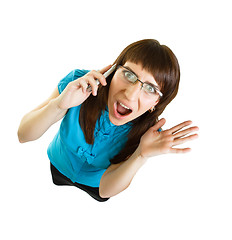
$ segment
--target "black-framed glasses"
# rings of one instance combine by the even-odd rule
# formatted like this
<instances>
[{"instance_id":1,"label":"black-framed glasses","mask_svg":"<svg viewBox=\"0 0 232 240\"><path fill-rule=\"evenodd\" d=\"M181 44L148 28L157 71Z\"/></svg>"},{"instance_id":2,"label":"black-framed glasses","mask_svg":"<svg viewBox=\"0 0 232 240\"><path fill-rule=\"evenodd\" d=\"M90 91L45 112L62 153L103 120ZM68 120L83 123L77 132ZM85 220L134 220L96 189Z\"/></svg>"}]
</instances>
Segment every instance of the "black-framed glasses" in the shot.
<instances>
[{"instance_id":1,"label":"black-framed glasses","mask_svg":"<svg viewBox=\"0 0 232 240\"><path fill-rule=\"evenodd\" d=\"M142 84L141 89L142 89L147 93L151 95L155 95L158 94L161 98L163 95L159 89L158 88L158 87L150 83L143 82L139 79L138 78L135 73L134 73L125 66L119 65L118 65L117 69L119 68L123 68L122 75L125 81L129 82L133 84L134 84L138 81Z\"/></svg>"}]
</instances>

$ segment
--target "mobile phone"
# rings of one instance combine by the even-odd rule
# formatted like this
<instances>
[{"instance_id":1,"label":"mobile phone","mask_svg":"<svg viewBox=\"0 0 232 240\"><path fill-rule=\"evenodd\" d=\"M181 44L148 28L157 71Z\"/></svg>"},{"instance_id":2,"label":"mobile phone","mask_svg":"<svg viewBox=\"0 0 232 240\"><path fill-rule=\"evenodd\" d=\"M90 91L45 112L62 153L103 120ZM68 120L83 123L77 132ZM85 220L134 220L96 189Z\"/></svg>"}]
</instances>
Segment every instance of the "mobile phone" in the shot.
<instances>
[{"instance_id":1,"label":"mobile phone","mask_svg":"<svg viewBox=\"0 0 232 240\"><path fill-rule=\"evenodd\" d=\"M114 64L110 69L103 74L103 75L106 79L116 68L116 64ZM87 88L87 91L90 92L92 91L91 85L89 84ZM100 83L100 81L98 80L96 80L98 86Z\"/></svg>"}]
</instances>

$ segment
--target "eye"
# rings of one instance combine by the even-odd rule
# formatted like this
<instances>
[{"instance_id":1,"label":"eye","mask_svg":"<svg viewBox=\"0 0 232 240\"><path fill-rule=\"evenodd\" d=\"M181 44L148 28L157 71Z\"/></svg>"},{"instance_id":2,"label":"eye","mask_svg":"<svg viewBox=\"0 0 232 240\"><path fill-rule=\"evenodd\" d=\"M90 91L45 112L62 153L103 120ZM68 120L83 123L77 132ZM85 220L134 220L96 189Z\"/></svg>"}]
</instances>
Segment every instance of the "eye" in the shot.
<instances>
[{"instance_id":1,"label":"eye","mask_svg":"<svg viewBox=\"0 0 232 240\"><path fill-rule=\"evenodd\" d=\"M146 92L149 93L156 93L156 90L152 85L148 84L145 83L143 87Z\"/></svg>"},{"instance_id":2,"label":"eye","mask_svg":"<svg viewBox=\"0 0 232 240\"><path fill-rule=\"evenodd\" d=\"M135 82L137 79L137 77L132 73L128 71L124 71L124 75L128 81L133 82Z\"/></svg>"}]
</instances>

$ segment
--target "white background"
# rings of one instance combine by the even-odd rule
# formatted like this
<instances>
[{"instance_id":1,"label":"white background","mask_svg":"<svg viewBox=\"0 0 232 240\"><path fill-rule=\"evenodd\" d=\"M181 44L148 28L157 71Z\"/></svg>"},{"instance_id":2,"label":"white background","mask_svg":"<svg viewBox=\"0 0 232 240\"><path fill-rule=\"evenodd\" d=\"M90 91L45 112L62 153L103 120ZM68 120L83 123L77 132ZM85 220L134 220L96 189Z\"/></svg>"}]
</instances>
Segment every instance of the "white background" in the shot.
<instances>
[{"instance_id":1,"label":"white background","mask_svg":"<svg viewBox=\"0 0 232 240\"><path fill-rule=\"evenodd\" d=\"M198 0L194 1L87 1L61 0L19 1L9 0L0 2L1 41L0 48L0 68L1 90L0 96L1 112L0 124L1 142L1 159L0 238L5 240L12 239L124 239L155 239L160 240L181 239L219 239L232 240L232 200L231 187L232 183L231 130L231 41L231 1ZM61 78L75 68L98 69L112 63L119 54L129 43L145 38L154 38L171 48L178 58L181 68L181 82L178 96L167 108L163 115L167 120L165 129L190 118L200 129L199 139L185 145L193 148L191 153L183 155L168 155L152 158L140 170L127 190L105 203L99 203L80 190L70 187L58 187L52 184L46 149L59 127L60 122L53 126L37 141L19 145L17 138L17 130L22 116L39 104L49 96Z\"/></svg>"}]
</instances>

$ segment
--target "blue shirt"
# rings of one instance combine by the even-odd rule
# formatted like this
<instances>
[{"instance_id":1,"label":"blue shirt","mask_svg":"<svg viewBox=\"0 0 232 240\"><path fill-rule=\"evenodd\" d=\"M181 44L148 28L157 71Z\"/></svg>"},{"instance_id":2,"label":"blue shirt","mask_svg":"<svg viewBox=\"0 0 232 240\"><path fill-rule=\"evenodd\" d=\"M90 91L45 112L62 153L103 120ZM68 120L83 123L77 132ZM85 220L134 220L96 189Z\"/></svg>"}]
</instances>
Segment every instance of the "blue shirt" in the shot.
<instances>
[{"instance_id":1,"label":"blue shirt","mask_svg":"<svg viewBox=\"0 0 232 240\"><path fill-rule=\"evenodd\" d=\"M49 146L47 152L51 162L59 171L73 182L75 182L93 187L99 187L100 181L103 174L110 165L110 160L124 147L127 140L127 135L132 125L129 123L119 126L114 125L110 122L108 108L104 111L102 113L95 126L94 135L94 143L93 145L86 143L84 135L79 123L79 114L81 105L69 109L62 121L58 132ZM58 86L59 94L64 90L68 83L84 75L89 71L86 70L74 70L59 82Z\"/></svg>"}]
</instances>

